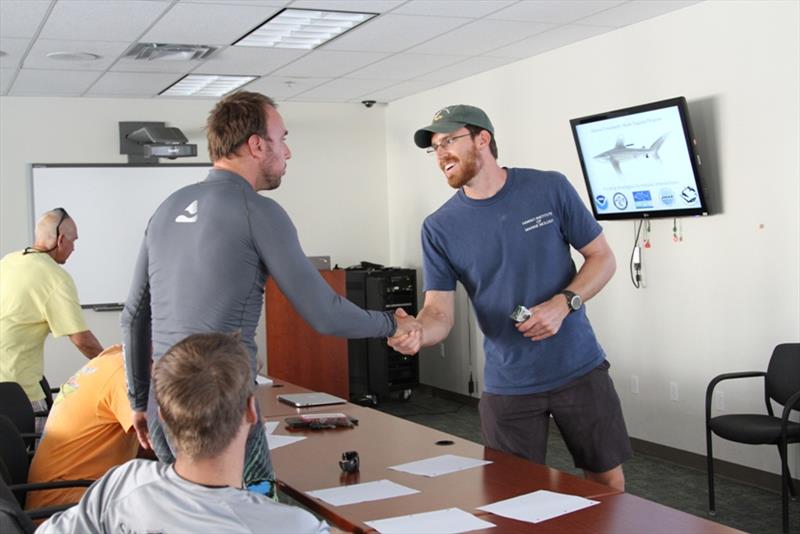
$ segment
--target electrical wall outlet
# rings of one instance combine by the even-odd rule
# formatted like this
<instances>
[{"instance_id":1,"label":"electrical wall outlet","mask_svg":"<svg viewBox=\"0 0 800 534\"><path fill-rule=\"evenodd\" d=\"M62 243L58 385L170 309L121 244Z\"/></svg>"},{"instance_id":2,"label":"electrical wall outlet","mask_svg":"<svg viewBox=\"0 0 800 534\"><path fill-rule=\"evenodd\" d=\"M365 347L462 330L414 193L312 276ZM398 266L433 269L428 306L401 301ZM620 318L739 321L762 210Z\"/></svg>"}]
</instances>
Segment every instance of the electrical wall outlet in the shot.
<instances>
[{"instance_id":1,"label":"electrical wall outlet","mask_svg":"<svg viewBox=\"0 0 800 534\"><path fill-rule=\"evenodd\" d=\"M718 411L726 411L724 395L724 391L716 388L715 393L715 406Z\"/></svg>"},{"instance_id":2,"label":"electrical wall outlet","mask_svg":"<svg viewBox=\"0 0 800 534\"><path fill-rule=\"evenodd\" d=\"M670 400L674 402L680 401L679 400L679 390L677 382L672 381L669 383L670 389Z\"/></svg>"},{"instance_id":3,"label":"electrical wall outlet","mask_svg":"<svg viewBox=\"0 0 800 534\"><path fill-rule=\"evenodd\" d=\"M632 375L630 378L630 383L631 393L635 394L639 394L639 379L637 375Z\"/></svg>"}]
</instances>

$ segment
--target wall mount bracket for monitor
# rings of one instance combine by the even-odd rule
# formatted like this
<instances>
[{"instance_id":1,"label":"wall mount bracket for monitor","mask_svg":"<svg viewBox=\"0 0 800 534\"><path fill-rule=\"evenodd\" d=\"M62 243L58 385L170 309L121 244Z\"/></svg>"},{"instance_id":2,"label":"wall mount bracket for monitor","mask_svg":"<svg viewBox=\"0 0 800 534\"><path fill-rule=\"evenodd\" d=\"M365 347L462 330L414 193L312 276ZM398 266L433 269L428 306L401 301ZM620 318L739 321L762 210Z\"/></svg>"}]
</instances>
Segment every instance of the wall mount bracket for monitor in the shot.
<instances>
[{"instance_id":1,"label":"wall mount bracket for monitor","mask_svg":"<svg viewBox=\"0 0 800 534\"><path fill-rule=\"evenodd\" d=\"M119 123L120 153L128 155L128 163L137 164L158 164L158 158L165 157L171 159L182 157L193 157L197 155L197 144L188 144L188 138L176 127L166 127L164 122L150 122L132 121Z\"/></svg>"}]
</instances>

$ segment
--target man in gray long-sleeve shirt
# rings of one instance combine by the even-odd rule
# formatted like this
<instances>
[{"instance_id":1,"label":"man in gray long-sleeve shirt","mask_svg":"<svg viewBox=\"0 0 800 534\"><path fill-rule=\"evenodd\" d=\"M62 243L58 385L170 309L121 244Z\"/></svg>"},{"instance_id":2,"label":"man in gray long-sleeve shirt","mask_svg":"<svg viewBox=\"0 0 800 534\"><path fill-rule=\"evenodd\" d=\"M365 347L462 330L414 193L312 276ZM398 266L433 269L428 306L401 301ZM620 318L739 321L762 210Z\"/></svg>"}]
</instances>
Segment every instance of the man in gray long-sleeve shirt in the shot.
<instances>
[{"instance_id":1,"label":"man in gray long-sleeve shirt","mask_svg":"<svg viewBox=\"0 0 800 534\"><path fill-rule=\"evenodd\" d=\"M276 202L256 192L278 188L291 153L284 139L288 133L273 101L262 94L241 91L222 99L212 110L207 121L208 148L214 167L205 181L179 189L159 206L148 225L135 270L133 283L121 318L129 391L137 434L144 448L152 445L161 461L172 461L173 455L160 424L150 384L150 364L187 335L200 332L241 332L241 339L251 353L254 377L257 351L254 335L263 302L263 289L267 277L271 275L298 312L320 333L352 338L402 336L420 327L412 317L363 310L332 291L303 253L295 229L287 214ZM247 486L273 479L273 471L262 425L254 425L248 439L244 479Z\"/></svg>"}]
</instances>

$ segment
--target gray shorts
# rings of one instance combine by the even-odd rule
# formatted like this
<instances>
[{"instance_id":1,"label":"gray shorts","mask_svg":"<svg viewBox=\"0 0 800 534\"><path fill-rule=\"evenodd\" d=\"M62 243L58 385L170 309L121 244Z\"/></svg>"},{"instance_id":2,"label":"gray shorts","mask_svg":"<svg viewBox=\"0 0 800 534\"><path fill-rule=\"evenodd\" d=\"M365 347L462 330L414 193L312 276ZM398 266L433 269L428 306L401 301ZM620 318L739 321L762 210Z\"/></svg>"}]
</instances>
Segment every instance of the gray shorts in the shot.
<instances>
[{"instance_id":1,"label":"gray shorts","mask_svg":"<svg viewBox=\"0 0 800 534\"><path fill-rule=\"evenodd\" d=\"M605 360L598 367L569 383L548 392L523 395L495 395L483 392L479 405L482 435L486 446L504 451L544 465L545 461L549 421L551 414L558 427L577 467L591 472L600 473L613 469L632 457L632 451L623 416L619 399L608 371L610 364Z\"/></svg>"}]
</instances>

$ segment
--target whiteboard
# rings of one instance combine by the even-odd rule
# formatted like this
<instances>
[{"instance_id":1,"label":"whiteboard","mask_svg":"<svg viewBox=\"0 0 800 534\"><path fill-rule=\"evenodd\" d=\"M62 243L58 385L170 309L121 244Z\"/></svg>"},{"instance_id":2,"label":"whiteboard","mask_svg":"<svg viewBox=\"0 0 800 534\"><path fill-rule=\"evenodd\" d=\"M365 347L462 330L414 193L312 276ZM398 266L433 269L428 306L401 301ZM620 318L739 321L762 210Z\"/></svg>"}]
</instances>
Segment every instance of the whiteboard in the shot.
<instances>
[{"instance_id":1,"label":"whiteboard","mask_svg":"<svg viewBox=\"0 0 800 534\"><path fill-rule=\"evenodd\" d=\"M76 222L79 236L73 253L64 266L74 279L82 306L87 307L122 304L127 299L136 260L148 221L156 209L165 198L181 187L204 180L211 164L133 165L48 165L33 164L31 171L33 229L37 219L46 211L62 206Z\"/></svg>"}]
</instances>

